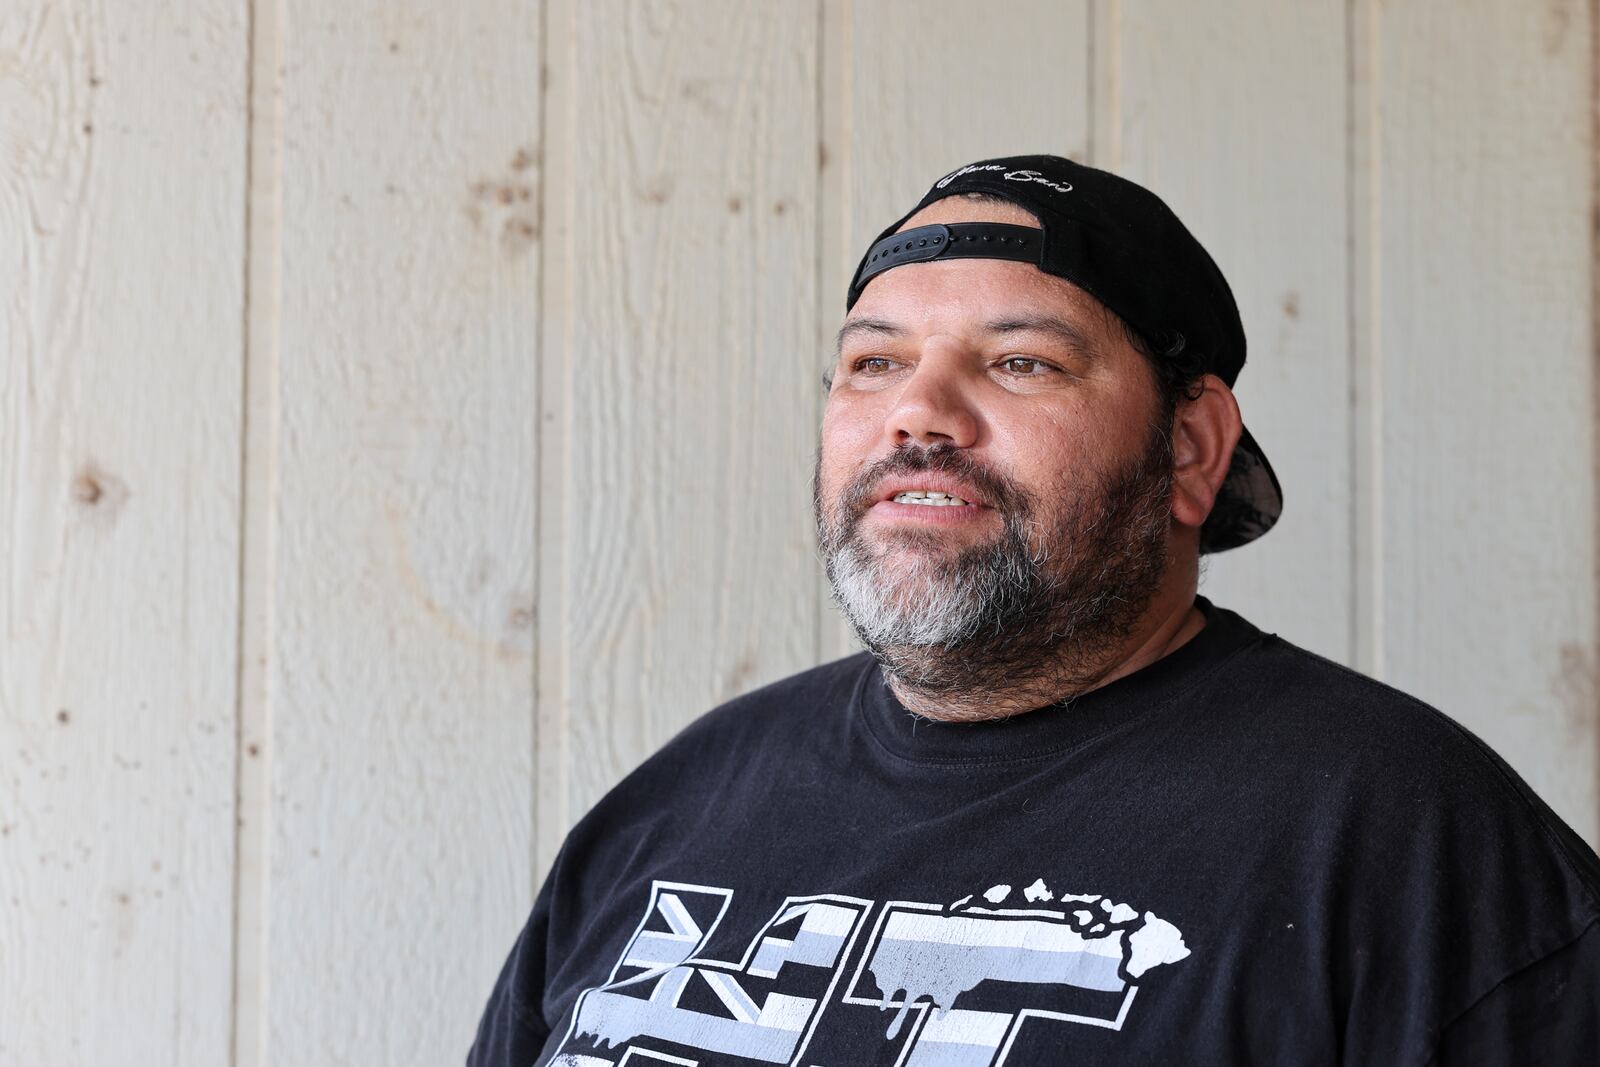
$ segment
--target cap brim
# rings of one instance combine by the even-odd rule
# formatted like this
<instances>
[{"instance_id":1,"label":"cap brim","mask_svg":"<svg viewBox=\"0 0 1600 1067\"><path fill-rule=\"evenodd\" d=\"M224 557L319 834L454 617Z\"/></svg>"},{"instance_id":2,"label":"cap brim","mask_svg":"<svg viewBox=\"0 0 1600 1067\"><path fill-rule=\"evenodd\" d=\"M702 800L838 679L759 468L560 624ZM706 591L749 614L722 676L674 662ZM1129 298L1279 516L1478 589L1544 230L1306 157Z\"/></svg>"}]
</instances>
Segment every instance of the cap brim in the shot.
<instances>
[{"instance_id":1,"label":"cap brim","mask_svg":"<svg viewBox=\"0 0 1600 1067\"><path fill-rule=\"evenodd\" d=\"M1268 531L1276 523L1282 512L1282 496L1280 484L1264 453L1247 428L1243 428L1231 459L1230 468L1211 512L1201 529L1200 550L1207 553L1215 553L1249 543Z\"/></svg>"}]
</instances>

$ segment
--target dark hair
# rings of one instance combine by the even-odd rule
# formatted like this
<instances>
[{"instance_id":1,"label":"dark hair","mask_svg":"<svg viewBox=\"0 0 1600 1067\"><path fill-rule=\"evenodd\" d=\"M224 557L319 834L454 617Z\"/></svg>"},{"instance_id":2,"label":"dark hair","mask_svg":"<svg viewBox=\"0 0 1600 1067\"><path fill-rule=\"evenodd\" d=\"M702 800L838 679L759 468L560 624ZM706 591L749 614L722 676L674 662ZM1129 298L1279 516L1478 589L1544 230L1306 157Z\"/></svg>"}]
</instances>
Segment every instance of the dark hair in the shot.
<instances>
[{"instance_id":1,"label":"dark hair","mask_svg":"<svg viewBox=\"0 0 1600 1067\"><path fill-rule=\"evenodd\" d=\"M1107 314L1120 328L1127 343L1144 357L1153 372L1156 381L1162 425L1169 427L1181 399L1195 400L1201 395L1199 380L1207 371L1205 356L1189 346L1183 334L1176 331L1167 332L1160 344L1153 343L1119 316L1107 309Z\"/></svg>"}]
</instances>

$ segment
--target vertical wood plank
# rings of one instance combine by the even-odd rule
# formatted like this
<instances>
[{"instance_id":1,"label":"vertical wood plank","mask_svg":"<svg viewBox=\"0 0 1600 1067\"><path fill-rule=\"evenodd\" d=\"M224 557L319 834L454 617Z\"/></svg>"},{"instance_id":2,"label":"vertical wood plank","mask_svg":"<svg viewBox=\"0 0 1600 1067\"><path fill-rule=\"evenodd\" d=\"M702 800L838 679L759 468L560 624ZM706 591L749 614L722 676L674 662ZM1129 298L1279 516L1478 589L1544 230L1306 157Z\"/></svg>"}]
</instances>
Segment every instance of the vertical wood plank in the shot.
<instances>
[{"instance_id":1,"label":"vertical wood plank","mask_svg":"<svg viewBox=\"0 0 1600 1067\"><path fill-rule=\"evenodd\" d=\"M0 537L0 642L0 1061L9 1064L126 1063L210 1066L227 1062L230 996L244 232L246 8L239 0L192 0L153 18L120 4L13 2L0 11Z\"/></svg>"},{"instance_id":2,"label":"vertical wood plank","mask_svg":"<svg viewBox=\"0 0 1600 1067\"><path fill-rule=\"evenodd\" d=\"M232 1067L266 1067L268 1060L269 951L270 947L272 691L275 665L273 623L281 411L279 407L282 239L284 0L251 0L250 127L247 226L243 497L241 529L237 822L234 885Z\"/></svg>"},{"instance_id":3,"label":"vertical wood plank","mask_svg":"<svg viewBox=\"0 0 1600 1067\"><path fill-rule=\"evenodd\" d=\"M832 364L834 339L843 318L846 288L868 241L917 202L935 179L967 162L995 156L1045 152L1087 161L1090 137L1089 6L1086 0L1035 0L1007 5L1002 12L953 0L827 1L825 11L827 51L823 69L824 109L821 296L815 346L817 354L806 394L815 397L811 448L814 453L825 395L815 381ZM861 647L829 596L825 574L816 565L814 581L822 608L821 657L825 660L848 654Z\"/></svg>"},{"instance_id":4,"label":"vertical wood plank","mask_svg":"<svg viewBox=\"0 0 1600 1067\"><path fill-rule=\"evenodd\" d=\"M290 0L285 18L282 279L270 649L271 866L267 889L266 1060L286 1064L448 1063L463 1057L494 974L531 901L534 615L540 191L540 18L536 5L487 1L460 8L420 2L329 5Z\"/></svg>"},{"instance_id":5,"label":"vertical wood plank","mask_svg":"<svg viewBox=\"0 0 1600 1067\"><path fill-rule=\"evenodd\" d=\"M1104 29L1097 61L1113 83L1097 96L1103 110L1096 163L1148 186L1168 203L1218 262L1232 289L1247 332L1247 361L1235 388L1246 423L1267 454L1284 488L1285 511L1276 528L1257 543L1206 558L1200 591L1260 625L1332 658L1349 661L1352 655L1352 492L1349 329L1345 7L1336 1L1286 5L1260 0L1224 5L1196 5L1175 0L1097 0L1097 21Z\"/></svg>"},{"instance_id":6,"label":"vertical wood plank","mask_svg":"<svg viewBox=\"0 0 1600 1067\"><path fill-rule=\"evenodd\" d=\"M550 214L560 236L551 247L542 474L540 708L541 867L549 862L564 832L608 787L694 717L727 699L816 662L808 485L817 369L809 357L815 289L817 152L817 10L813 4L565 2L552 3Z\"/></svg>"},{"instance_id":7,"label":"vertical wood plank","mask_svg":"<svg viewBox=\"0 0 1600 1067\"><path fill-rule=\"evenodd\" d=\"M1591 7L1573 0L1527 4L1412 0L1368 8L1372 110L1362 116L1374 144L1375 242L1364 251L1379 285L1366 327L1371 348L1378 511L1375 588L1384 636L1377 666L1386 679L1442 708L1486 739L1590 842L1600 842L1600 707L1596 688L1595 521L1591 220L1592 216Z\"/></svg>"}]
</instances>

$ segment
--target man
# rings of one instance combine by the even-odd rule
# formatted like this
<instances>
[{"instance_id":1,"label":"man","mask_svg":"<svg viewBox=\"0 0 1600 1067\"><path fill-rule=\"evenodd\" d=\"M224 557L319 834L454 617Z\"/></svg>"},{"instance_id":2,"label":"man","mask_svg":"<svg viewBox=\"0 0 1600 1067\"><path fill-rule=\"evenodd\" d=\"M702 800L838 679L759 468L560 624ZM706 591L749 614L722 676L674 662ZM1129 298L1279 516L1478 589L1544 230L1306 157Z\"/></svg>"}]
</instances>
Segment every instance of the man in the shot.
<instances>
[{"instance_id":1,"label":"man","mask_svg":"<svg viewBox=\"0 0 1600 1067\"><path fill-rule=\"evenodd\" d=\"M1499 758L1438 710L1277 638L1196 594L1199 555L1240 546L1269 530L1282 508L1279 485L1230 392L1246 345L1231 291L1209 256L1156 196L1124 179L1053 156L975 162L946 176L869 248L851 284L812 486L819 543L835 596L867 650L769 685L705 714L604 797L570 833L488 1002L469 1065L754 1064L1579 1064L1600 1064L1600 860Z\"/></svg>"}]
</instances>

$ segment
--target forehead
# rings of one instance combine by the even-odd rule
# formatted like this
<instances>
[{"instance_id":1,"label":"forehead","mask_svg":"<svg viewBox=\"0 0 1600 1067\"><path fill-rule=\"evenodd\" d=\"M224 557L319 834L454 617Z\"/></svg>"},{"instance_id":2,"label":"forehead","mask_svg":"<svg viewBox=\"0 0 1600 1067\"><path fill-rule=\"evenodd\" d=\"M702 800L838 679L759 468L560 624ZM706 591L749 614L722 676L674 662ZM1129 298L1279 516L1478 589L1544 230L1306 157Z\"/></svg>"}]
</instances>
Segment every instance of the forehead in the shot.
<instances>
[{"instance_id":1,"label":"forehead","mask_svg":"<svg viewBox=\"0 0 1600 1067\"><path fill-rule=\"evenodd\" d=\"M985 321L1014 314L1046 314L1070 321L1090 336L1105 337L1111 322L1106 307L1080 287L1021 261L979 258L962 258L901 265L880 273L867 284L845 322L863 318L904 320L907 327L947 328L968 321ZM1009 202L971 202L957 195L933 202L907 219L895 232L933 223L990 222L1037 226L1039 221L1030 211Z\"/></svg>"},{"instance_id":2,"label":"forehead","mask_svg":"<svg viewBox=\"0 0 1600 1067\"><path fill-rule=\"evenodd\" d=\"M895 232L922 225L957 222L992 222L1031 226L1039 226L1039 221L1034 214L1017 204L1007 201L990 201L974 202L957 194L933 202L909 217Z\"/></svg>"}]
</instances>

